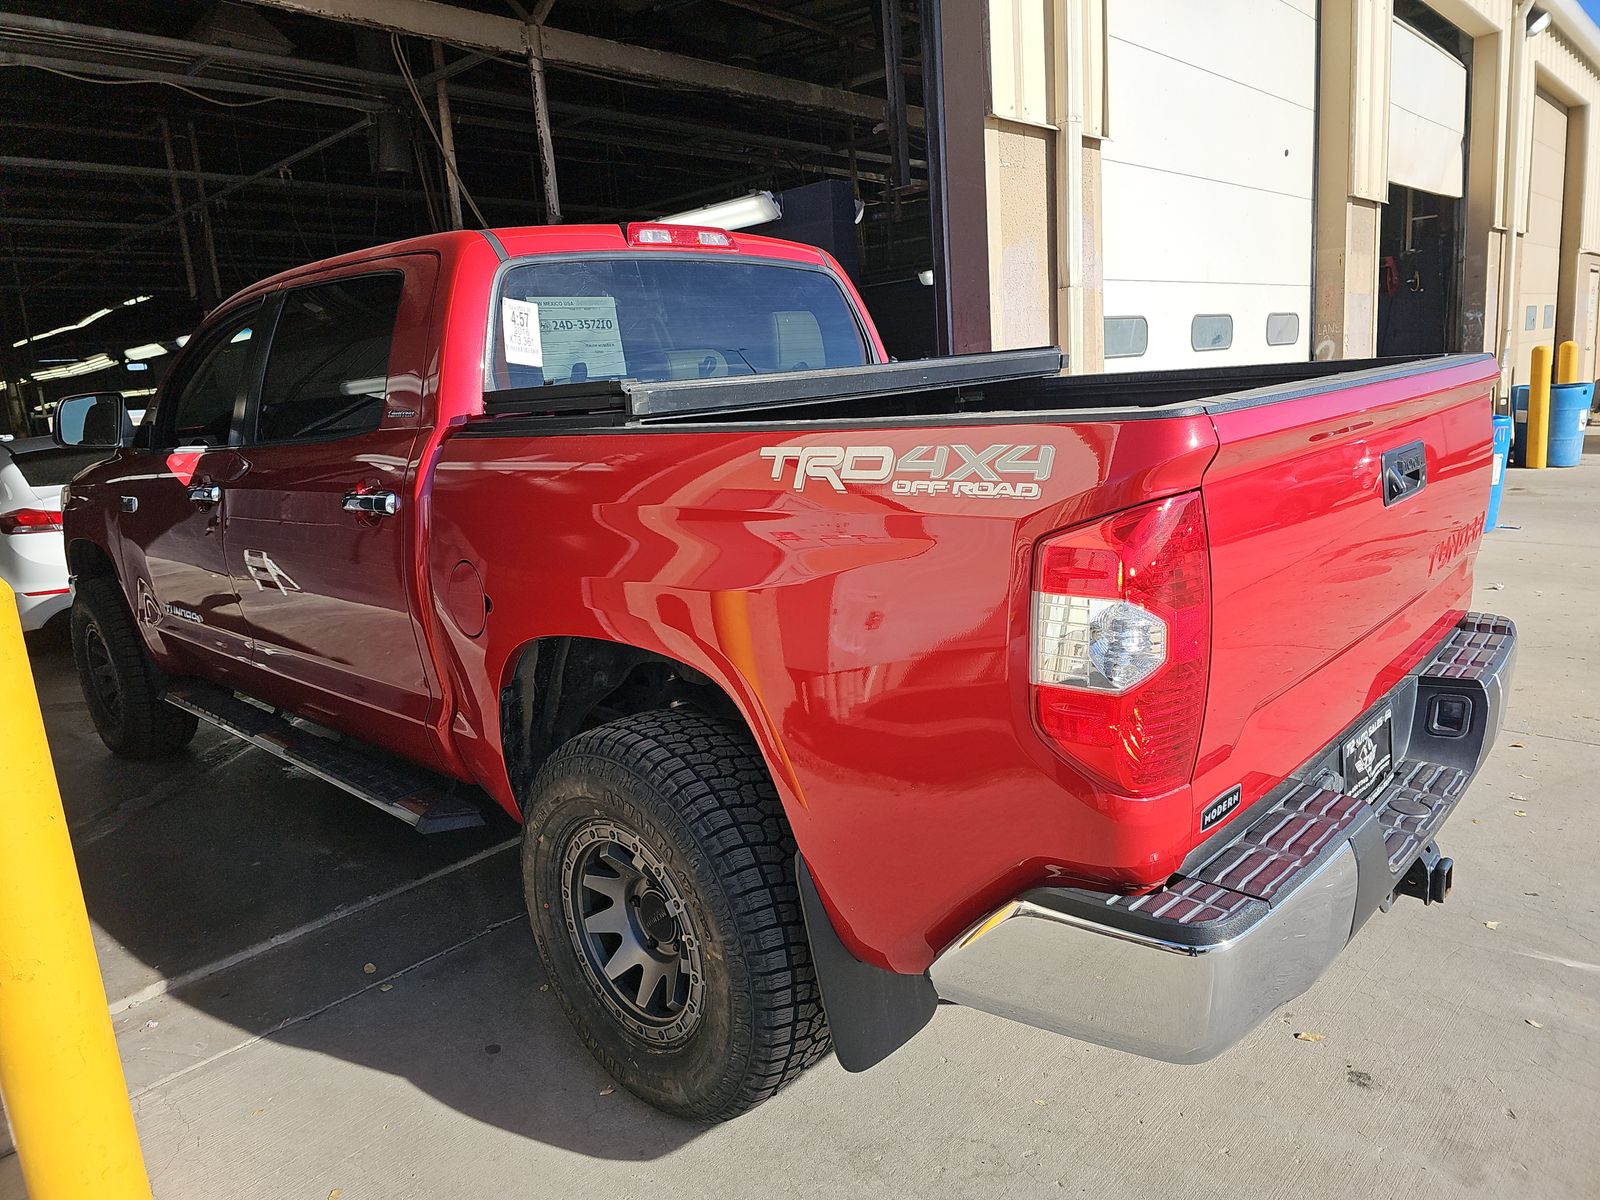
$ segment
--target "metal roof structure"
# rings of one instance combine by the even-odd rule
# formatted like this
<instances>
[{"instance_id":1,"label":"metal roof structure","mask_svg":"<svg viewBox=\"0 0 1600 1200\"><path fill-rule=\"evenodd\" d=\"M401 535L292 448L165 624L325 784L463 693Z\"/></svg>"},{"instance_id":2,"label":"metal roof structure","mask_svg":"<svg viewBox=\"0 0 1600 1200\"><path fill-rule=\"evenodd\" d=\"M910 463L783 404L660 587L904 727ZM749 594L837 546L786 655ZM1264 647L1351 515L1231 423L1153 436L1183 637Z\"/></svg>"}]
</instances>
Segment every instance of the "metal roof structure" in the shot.
<instances>
[{"instance_id":1,"label":"metal roof structure","mask_svg":"<svg viewBox=\"0 0 1600 1200\"><path fill-rule=\"evenodd\" d=\"M908 0L875 5L855 0L422 0L128 0L113 7L84 0L19 0L0 16L0 82L9 133L0 156L0 310L6 378L33 377L111 346L174 337L238 287L291 265L450 226L454 190L466 227L546 223L555 204L563 221L622 221L656 216L758 189L776 190L828 178L847 180L864 209L860 233L864 274L909 273L929 259L918 9ZM112 312L83 327L39 338L105 307Z\"/></svg>"}]
</instances>

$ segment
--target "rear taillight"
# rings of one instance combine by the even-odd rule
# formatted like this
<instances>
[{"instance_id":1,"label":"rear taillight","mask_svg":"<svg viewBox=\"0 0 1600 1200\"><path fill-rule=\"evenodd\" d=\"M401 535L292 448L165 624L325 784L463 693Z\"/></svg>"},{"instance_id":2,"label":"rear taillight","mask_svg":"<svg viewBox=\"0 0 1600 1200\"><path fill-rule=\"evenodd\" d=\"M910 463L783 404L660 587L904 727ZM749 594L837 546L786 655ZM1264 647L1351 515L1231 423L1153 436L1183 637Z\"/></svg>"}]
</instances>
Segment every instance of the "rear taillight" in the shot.
<instances>
[{"instance_id":1,"label":"rear taillight","mask_svg":"<svg viewBox=\"0 0 1600 1200\"><path fill-rule=\"evenodd\" d=\"M1204 711L1210 644L1210 585L1208 546L1203 506L1197 493L1140 506L1048 538L1039 545L1034 576L1031 679L1040 728L1068 756L1125 795L1152 796L1188 781L1195 763Z\"/></svg>"},{"instance_id":2,"label":"rear taillight","mask_svg":"<svg viewBox=\"0 0 1600 1200\"><path fill-rule=\"evenodd\" d=\"M26 508L0 514L0 534L9 535L50 532L60 532L63 527L62 513L58 511Z\"/></svg>"}]
</instances>

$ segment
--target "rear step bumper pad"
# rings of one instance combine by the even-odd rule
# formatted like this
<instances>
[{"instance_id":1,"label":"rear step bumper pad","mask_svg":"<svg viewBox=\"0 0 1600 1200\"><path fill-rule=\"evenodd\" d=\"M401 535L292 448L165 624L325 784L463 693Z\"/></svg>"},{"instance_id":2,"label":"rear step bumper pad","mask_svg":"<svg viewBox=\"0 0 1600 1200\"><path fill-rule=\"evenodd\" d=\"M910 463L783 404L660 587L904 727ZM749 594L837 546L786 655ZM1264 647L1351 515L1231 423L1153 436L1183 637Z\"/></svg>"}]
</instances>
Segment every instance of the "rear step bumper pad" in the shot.
<instances>
[{"instance_id":1,"label":"rear step bumper pad","mask_svg":"<svg viewBox=\"0 0 1600 1200\"><path fill-rule=\"evenodd\" d=\"M1328 967L1368 917L1391 900L1417 859L1438 857L1431 843L1486 755L1499 729L1515 655L1515 627L1506 618L1469 613L1427 660L1370 712L1392 709L1398 766L1370 803L1330 789L1326 764L1339 740L1248 815L1239 831L1197 867L1152 893L1131 898L1065 887L1029 890L976 924L937 959L928 973L940 998L1092 1042L1179 1064L1206 1061L1235 1043L1272 1011L1305 991ZM1441 692L1470 701L1464 726L1459 706L1449 706L1453 728L1440 735L1430 715Z\"/></svg>"}]
</instances>

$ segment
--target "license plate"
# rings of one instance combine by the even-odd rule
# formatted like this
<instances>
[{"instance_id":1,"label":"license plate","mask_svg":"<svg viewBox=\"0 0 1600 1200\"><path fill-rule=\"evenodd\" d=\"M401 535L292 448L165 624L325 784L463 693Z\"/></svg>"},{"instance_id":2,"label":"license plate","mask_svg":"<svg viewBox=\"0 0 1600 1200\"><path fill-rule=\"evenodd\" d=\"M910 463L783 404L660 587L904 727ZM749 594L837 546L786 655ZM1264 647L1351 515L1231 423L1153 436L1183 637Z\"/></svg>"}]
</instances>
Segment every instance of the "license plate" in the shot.
<instances>
[{"instance_id":1,"label":"license plate","mask_svg":"<svg viewBox=\"0 0 1600 1200\"><path fill-rule=\"evenodd\" d=\"M1371 800L1393 772L1392 712L1385 710L1370 720L1344 741L1342 749L1342 763L1345 793L1355 798Z\"/></svg>"}]
</instances>

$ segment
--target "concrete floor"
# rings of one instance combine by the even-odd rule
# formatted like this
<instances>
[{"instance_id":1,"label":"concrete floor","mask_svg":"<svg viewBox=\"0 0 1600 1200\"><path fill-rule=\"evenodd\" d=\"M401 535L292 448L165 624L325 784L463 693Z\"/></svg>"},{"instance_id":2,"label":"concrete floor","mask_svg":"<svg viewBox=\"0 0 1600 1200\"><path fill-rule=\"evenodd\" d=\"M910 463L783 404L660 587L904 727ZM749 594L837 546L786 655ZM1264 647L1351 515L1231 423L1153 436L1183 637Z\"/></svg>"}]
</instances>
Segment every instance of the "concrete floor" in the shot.
<instances>
[{"instance_id":1,"label":"concrete floor","mask_svg":"<svg viewBox=\"0 0 1600 1200\"><path fill-rule=\"evenodd\" d=\"M576 1042L549 991L523 921L508 828L428 839L259 753L205 733L177 766L131 766L106 757L88 725L66 653L42 649L34 661L149 1167L158 1197L448 1198L474 1196L928 1196L1594 1196L1600 1193L1600 876L1594 871L1600 811L1592 802L1600 755L1600 435L1580 469L1510 475L1501 522L1479 556L1479 606L1513 615L1522 633L1517 685L1503 738L1442 839L1458 864L1455 895L1442 909L1405 901L1373 921L1313 990L1215 1063L1185 1068L1139 1060L952 1008L888 1064L851 1078L830 1059L768 1105L732 1124L707 1130L660 1116L611 1083ZM0 1162L0 1200L22 1196L14 1158Z\"/></svg>"}]
</instances>

